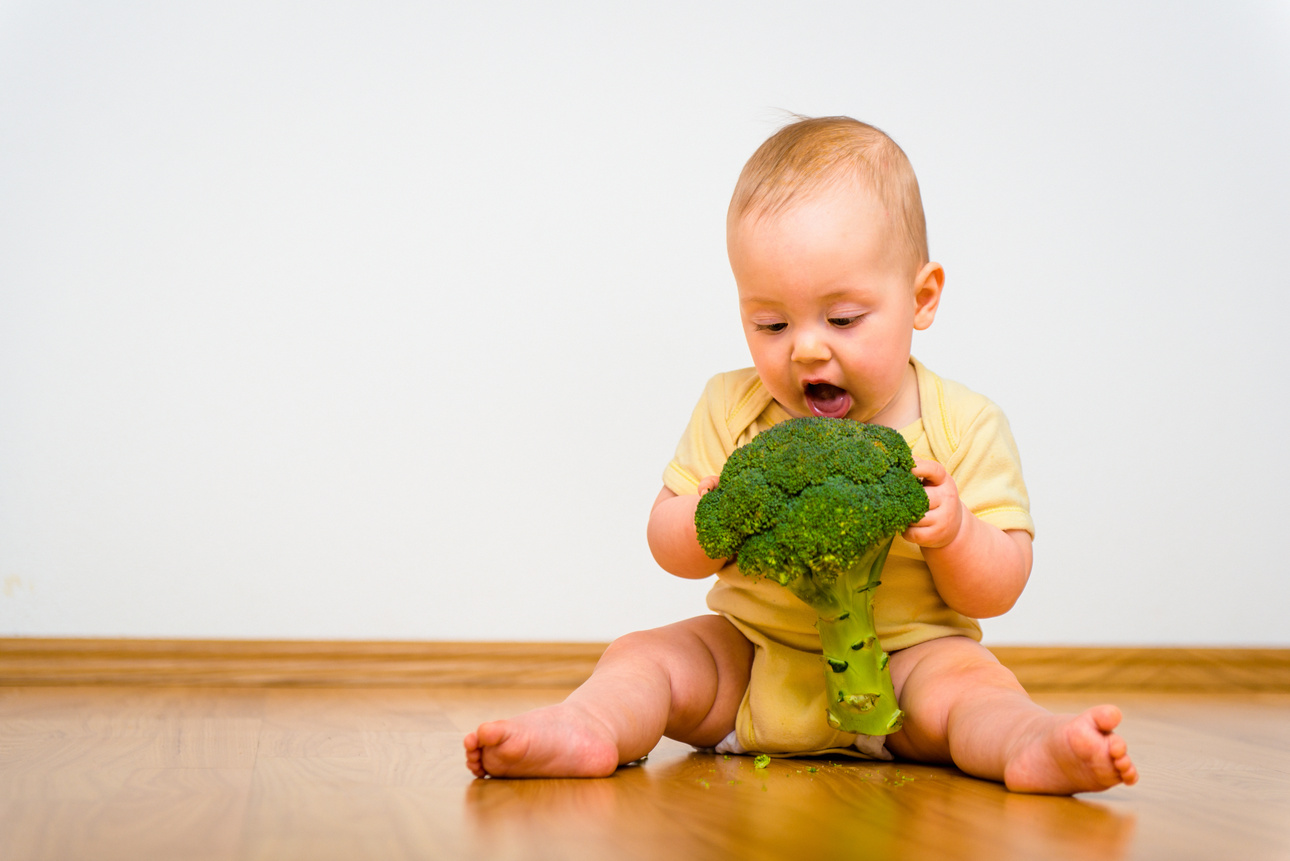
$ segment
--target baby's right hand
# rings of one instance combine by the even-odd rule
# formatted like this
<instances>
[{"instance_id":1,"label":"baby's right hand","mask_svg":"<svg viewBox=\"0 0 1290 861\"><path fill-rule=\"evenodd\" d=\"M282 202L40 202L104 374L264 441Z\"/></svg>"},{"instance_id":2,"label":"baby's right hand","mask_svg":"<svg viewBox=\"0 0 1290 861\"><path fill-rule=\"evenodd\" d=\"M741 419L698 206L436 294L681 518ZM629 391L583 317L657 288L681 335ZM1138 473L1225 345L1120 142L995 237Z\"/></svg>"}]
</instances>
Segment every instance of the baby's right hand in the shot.
<instances>
[{"instance_id":1,"label":"baby's right hand","mask_svg":"<svg viewBox=\"0 0 1290 861\"><path fill-rule=\"evenodd\" d=\"M719 476L708 476L701 480L698 486L698 494L701 497L718 486L719 482Z\"/></svg>"}]
</instances>

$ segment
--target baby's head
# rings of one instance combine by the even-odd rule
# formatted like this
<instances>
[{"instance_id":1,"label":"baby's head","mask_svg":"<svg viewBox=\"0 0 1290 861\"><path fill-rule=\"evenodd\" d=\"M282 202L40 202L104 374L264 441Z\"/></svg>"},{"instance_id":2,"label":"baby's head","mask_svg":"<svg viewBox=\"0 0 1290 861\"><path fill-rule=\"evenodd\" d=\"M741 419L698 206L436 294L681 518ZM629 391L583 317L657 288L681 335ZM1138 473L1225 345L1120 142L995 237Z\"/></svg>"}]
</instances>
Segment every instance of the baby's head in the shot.
<instances>
[{"instance_id":1,"label":"baby's head","mask_svg":"<svg viewBox=\"0 0 1290 861\"><path fill-rule=\"evenodd\" d=\"M782 129L760 147L742 171L728 213L728 247L739 294L745 332L759 374L772 395L792 414L842 416L898 427L918 417L917 386L908 359L913 330L928 327L934 316L944 274L939 264L929 262L924 218L917 181L904 152L883 132L847 117L801 120Z\"/></svg>"},{"instance_id":2,"label":"baby's head","mask_svg":"<svg viewBox=\"0 0 1290 861\"><path fill-rule=\"evenodd\" d=\"M915 272L929 260L925 220L917 178L906 154L888 135L871 125L846 117L800 118L779 131L764 142L746 164L738 179L728 212L728 229L732 231L744 220L770 218L789 209L801 201L846 187L864 194L881 204L889 231L888 241L906 257Z\"/></svg>"}]
</instances>

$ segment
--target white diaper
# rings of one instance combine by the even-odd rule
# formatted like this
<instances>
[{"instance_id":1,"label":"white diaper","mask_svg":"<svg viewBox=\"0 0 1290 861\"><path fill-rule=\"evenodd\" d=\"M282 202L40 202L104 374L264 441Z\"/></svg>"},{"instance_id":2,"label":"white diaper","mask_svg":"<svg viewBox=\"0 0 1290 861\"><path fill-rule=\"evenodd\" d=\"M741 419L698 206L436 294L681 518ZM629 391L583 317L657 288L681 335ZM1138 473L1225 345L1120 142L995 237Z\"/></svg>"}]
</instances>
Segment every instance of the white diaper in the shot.
<instances>
[{"instance_id":1,"label":"white diaper","mask_svg":"<svg viewBox=\"0 0 1290 861\"><path fill-rule=\"evenodd\" d=\"M885 736L878 736L861 734L856 737L853 745L858 752L871 759L888 761L893 759L892 754L885 748ZM732 731L715 747L715 752L723 754L732 754L741 755L749 753L738 741L736 732Z\"/></svg>"}]
</instances>

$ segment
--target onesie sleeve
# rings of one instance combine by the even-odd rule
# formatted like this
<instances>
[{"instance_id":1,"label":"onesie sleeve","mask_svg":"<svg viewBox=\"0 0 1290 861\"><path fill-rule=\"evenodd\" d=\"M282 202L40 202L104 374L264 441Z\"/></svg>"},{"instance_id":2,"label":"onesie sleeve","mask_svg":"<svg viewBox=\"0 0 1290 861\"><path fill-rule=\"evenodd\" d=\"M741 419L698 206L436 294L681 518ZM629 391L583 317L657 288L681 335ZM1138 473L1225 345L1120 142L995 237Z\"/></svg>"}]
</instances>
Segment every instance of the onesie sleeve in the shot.
<instances>
[{"instance_id":1,"label":"onesie sleeve","mask_svg":"<svg viewBox=\"0 0 1290 861\"><path fill-rule=\"evenodd\" d=\"M734 445L727 422L727 400L723 376L719 375L710 380L693 412L691 419L679 443L674 457L665 469L663 477L664 485L678 495L697 494L699 482L705 477L719 474Z\"/></svg>"},{"instance_id":2,"label":"onesie sleeve","mask_svg":"<svg viewBox=\"0 0 1290 861\"><path fill-rule=\"evenodd\" d=\"M1035 529L1029 510L1029 497L1022 477L1020 456L1007 419L999 407L986 400L984 405L959 432L956 447L945 466L957 485L960 497L969 510L980 519L1003 530L1022 530L1034 536Z\"/></svg>"}]
</instances>

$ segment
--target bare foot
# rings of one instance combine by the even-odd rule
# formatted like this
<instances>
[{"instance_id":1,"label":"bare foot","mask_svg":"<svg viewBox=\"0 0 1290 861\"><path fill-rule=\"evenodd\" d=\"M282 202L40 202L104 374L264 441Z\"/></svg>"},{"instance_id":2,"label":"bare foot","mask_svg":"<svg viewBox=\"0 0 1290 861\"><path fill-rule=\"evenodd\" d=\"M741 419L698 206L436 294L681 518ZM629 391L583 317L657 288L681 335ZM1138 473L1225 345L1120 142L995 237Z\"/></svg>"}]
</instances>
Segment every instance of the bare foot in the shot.
<instances>
[{"instance_id":1,"label":"bare foot","mask_svg":"<svg viewBox=\"0 0 1290 861\"><path fill-rule=\"evenodd\" d=\"M617 746L611 732L605 724L576 705L564 703L528 712L511 719L485 723L464 738L467 766L476 777L602 777L613 773L620 763Z\"/></svg>"},{"instance_id":2,"label":"bare foot","mask_svg":"<svg viewBox=\"0 0 1290 861\"><path fill-rule=\"evenodd\" d=\"M1114 706L1102 704L1077 715L1050 715L1037 719L1028 732L1014 747L1005 768L1004 781L1009 789L1020 792L1067 795L1079 792L1101 791L1121 783L1132 785L1138 781L1137 771L1127 753L1127 743L1113 731L1121 719L1121 711Z\"/></svg>"}]
</instances>

